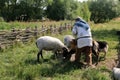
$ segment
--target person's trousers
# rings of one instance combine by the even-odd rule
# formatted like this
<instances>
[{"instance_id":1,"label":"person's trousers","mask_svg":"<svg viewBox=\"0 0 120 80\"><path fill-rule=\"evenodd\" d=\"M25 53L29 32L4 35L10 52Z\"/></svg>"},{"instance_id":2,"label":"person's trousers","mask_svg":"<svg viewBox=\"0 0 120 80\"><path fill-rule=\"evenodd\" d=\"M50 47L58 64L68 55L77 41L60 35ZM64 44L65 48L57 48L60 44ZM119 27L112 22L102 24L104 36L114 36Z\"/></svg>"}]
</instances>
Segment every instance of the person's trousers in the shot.
<instances>
[{"instance_id":1,"label":"person's trousers","mask_svg":"<svg viewBox=\"0 0 120 80\"><path fill-rule=\"evenodd\" d=\"M79 62L80 61L81 53L84 53L86 57L85 61L86 61L88 65L92 65L92 47L88 46L84 46L86 47L78 48L76 49L75 60L75 61Z\"/></svg>"}]
</instances>

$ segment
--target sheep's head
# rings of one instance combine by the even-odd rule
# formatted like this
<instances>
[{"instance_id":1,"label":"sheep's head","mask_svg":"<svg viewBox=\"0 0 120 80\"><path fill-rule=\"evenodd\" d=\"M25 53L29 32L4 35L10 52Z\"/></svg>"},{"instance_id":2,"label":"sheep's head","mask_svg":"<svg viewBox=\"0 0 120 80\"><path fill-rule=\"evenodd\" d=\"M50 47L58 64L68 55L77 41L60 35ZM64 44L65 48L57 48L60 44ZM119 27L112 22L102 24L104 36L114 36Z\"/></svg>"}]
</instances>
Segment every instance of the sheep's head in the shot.
<instances>
[{"instance_id":1,"label":"sheep's head","mask_svg":"<svg viewBox=\"0 0 120 80\"><path fill-rule=\"evenodd\" d=\"M71 49L76 49L77 47L77 40L76 39L72 39L70 42Z\"/></svg>"},{"instance_id":2,"label":"sheep's head","mask_svg":"<svg viewBox=\"0 0 120 80\"><path fill-rule=\"evenodd\" d=\"M68 48L64 47L62 48L63 52L63 56L65 60L68 60L71 56L69 53L69 52Z\"/></svg>"}]
</instances>

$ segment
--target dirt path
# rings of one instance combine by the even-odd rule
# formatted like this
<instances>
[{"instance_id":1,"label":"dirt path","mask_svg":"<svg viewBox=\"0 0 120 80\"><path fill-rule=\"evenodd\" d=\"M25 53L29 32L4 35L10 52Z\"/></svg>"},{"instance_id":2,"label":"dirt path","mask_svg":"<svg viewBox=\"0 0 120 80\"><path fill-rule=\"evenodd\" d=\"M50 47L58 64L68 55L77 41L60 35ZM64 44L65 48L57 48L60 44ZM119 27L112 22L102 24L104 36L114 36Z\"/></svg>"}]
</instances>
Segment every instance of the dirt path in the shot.
<instances>
[{"instance_id":1,"label":"dirt path","mask_svg":"<svg viewBox=\"0 0 120 80\"><path fill-rule=\"evenodd\" d=\"M98 65L96 66L98 67L105 66L107 69L112 70L112 68L116 66L117 65L115 60L118 58L110 58L103 61L100 61Z\"/></svg>"}]
</instances>

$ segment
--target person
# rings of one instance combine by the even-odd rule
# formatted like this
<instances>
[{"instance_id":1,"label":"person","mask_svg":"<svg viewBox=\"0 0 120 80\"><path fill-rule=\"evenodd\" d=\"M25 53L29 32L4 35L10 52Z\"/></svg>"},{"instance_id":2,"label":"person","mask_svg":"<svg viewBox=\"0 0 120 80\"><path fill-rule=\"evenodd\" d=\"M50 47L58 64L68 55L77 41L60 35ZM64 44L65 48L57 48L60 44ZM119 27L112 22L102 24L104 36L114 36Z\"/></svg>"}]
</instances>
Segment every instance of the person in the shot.
<instances>
[{"instance_id":1,"label":"person","mask_svg":"<svg viewBox=\"0 0 120 80\"><path fill-rule=\"evenodd\" d=\"M77 41L77 47L75 57L75 63L76 61L79 62L80 61L81 53L83 52L86 56L85 62L86 62L88 66L91 66L92 64L92 37L91 30L89 25L86 21L79 17L78 16L75 20L75 23L74 23L72 31L73 35L75 35L77 38L76 37Z\"/></svg>"}]
</instances>

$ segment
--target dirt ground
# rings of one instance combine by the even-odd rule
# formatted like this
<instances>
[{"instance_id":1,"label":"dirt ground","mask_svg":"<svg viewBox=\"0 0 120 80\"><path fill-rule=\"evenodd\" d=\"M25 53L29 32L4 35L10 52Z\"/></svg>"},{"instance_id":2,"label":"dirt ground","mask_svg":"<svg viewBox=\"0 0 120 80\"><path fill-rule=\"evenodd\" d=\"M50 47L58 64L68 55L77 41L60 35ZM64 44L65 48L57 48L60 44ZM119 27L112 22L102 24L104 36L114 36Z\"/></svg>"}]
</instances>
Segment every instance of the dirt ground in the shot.
<instances>
[{"instance_id":1,"label":"dirt ground","mask_svg":"<svg viewBox=\"0 0 120 80\"><path fill-rule=\"evenodd\" d=\"M107 69L112 70L113 68L114 67L118 65L117 60L117 56L112 57L114 58L107 58L104 60L100 61L96 67L97 68L102 67L100 66L105 66ZM72 63L75 59L75 54L73 54L70 60Z\"/></svg>"},{"instance_id":2,"label":"dirt ground","mask_svg":"<svg viewBox=\"0 0 120 80\"><path fill-rule=\"evenodd\" d=\"M112 68L118 65L117 64L115 60L116 59L110 58L112 59L107 59L104 61L100 61L98 65L97 66L97 67L104 66L108 69L110 70L114 69Z\"/></svg>"}]
</instances>

